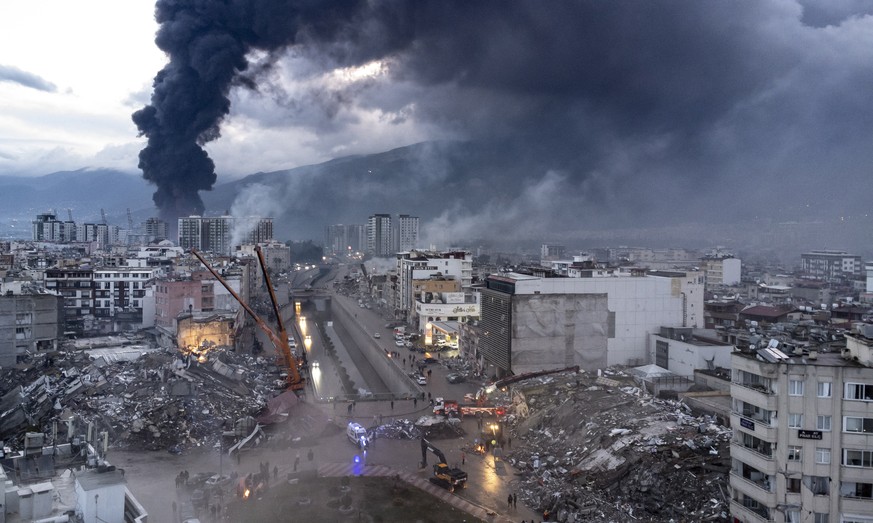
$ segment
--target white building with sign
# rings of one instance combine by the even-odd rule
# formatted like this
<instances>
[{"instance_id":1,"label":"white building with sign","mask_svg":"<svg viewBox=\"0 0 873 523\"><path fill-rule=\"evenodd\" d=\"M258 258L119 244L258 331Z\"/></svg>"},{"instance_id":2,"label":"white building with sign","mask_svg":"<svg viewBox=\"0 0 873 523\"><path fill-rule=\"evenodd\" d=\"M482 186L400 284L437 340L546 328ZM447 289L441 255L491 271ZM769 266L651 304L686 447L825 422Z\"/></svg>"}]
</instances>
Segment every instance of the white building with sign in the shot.
<instances>
[{"instance_id":1,"label":"white building with sign","mask_svg":"<svg viewBox=\"0 0 873 523\"><path fill-rule=\"evenodd\" d=\"M465 322L479 319L480 310L479 293L472 293L468 295L461 293L443 293L443 299L451 295L453 302L447 304L444 299L439 303L434 302L426 303L419 300L415 302L413 323L418 327L419 332L424 332L427 323L440 322Z\"/></svg>"}]
</instances>

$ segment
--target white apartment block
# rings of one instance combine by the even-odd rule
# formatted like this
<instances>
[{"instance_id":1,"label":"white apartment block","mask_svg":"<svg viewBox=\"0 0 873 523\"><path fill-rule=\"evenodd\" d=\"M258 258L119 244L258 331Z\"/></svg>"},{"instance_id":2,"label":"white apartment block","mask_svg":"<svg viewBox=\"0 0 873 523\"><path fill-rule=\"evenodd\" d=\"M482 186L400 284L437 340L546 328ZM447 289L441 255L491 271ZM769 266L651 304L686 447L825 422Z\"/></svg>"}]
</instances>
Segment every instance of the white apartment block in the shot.
<instances>
[{"instance_id":1,"label":"white apartment block","mask_svg":"<svg viewBox=\"0 0 873 523\"><path fill-rule=\"evenodd\" d=\"M873 359L871 353L873 339L861 334L847 335L847 349L842 353L796 353L792 350L781 351L772 341L770 347L752 352L735 352L732 356L732 409L731 422L734 432L731 448L732 469L730 474L731 514L735 522L873 523ZM867 334L873 337L873 328L868 328Z\"/></svg>"},{"instance_id":2,"label":"white apartment block","mask_svg":"<svg viewBox=\"0 0 873 523\"><path fill-rule=\"evenodd\" d=\"M113 267L94 270L94 314L98 317L105 317L114 316L120 312L135 312L141 315L146 291L146 283L156 276L156 269L146 267Z\"/></svg>"},{"instance_id":3,"label":"white apartment block","mask_svg":"<svg viewBox=\"0 0 873 523\"><path fill-rule=\"evenodd\" d=\"M714 286L728 286L740 284L741 278L741 259L730 257L706 257L701 259L701 265L700 269L704 272L706 286L710 288Z\"/></svg>"}]
</instances>

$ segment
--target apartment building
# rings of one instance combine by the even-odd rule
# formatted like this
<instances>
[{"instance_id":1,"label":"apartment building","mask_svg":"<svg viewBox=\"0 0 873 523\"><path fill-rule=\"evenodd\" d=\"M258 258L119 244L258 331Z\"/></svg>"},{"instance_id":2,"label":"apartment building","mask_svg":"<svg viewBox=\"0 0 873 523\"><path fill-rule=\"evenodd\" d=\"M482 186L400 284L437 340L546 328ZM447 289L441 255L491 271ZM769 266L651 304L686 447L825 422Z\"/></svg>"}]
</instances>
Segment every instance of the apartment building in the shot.
<instances>
[{"instance_id":1,"label":"apartment building","mask_svg":"<svg viewBox=\"0 0 873 523\"><path fill-rule=\"evenodd\" d=\"M149 267L138 267L122 266L102 268L94 270L94 308L95 314L98 318L115 316L122 313L131 313L131 319L137 316L142 318L143 301L146 294L146 284L156 276L157 272L155 268Z\"/></svg>"},{"instance_id":2,"label":"apartment building","mask_svg":"<svg viewBox=\"0 0 873 523\"><path fill-rule=\"evenodd\" d=\"M819 353L789 349L772 340L767 348L732 353L732 409L731 422L734 432L731 448L731 514L736 522L873 523L873 356L873 326L865 326L863 331L847 336L847 348L841 353Z\"/></svg>"},{"instance_id":3,"label":"apartment building","mask_svg":"<svg viewBox=\"0 0 873 523\"><path fill-rule=\"evenodd\" d=\"M225 255L230 255L232 247L231 242L234 220L232 216L208 217L194 215L178 219L178 245L186 250L194 248L199 251Z\"/></svg>"},{"instance_id":4,"label":"apartment building","mask_svg":"<svg viewBox=\"0 0 873 523\"><path fill-rule=\"evenodd\" d=\"M861 257L844 251L828 250L817 250L801 254L801 271L810 276L827 280L840 280L838 279L860 277L863 265Z\"/></svg>"},{"instance_id":5,"label":"apartment building","mask_svg":"<svg viewBox=\"0 0 873 523\"><path fill-rule=\"evenodd\" d=\"M708 256L700 260L700 269L704 272L705 284L708 289L713 287L737 285L741 280L741 260L738 258L730 257Z\"/></svg>"},{"instance_id":6,"label":"apartment building","mask_svg":"<svg viewBox=\"0 0 873 523\"><path fill-rule=\"evenodd\" d=\"M401 214L395 218L393 229L396 236L394 243L394 252L408 251L418 247L419 227L419 217Z\"/></svg>"},{"instance_id":7,"label":"apartment building","mask_svg":"<svg viewBox=\"0 0 873 523\"><path fill-rule=\"evenodd\" d=\"M44 276L44 285L46 289L58 293L62 298L64 332L75 335L83 335L86 331L90 330L95 311L93 275L93 269L87 268L55 268L46 269Z\"/></svg>"},{"instance_id":8,"label":"apartment building","mask_svg":"<svg viewBox=\"0 0 873 523\"><path fill-rule=\"evenodd\" d=\"M36 290L31 290L15 293L10 289L6 294L0 296L0 367L8 368L15 366L26 353L34 354L56 349L62 315L59 296Z\"/></svg>"},{"instance_id":9,"label":"apartment building","mask_svg":"<svg viewBox=\"0 0 873 523\"><path fill-rule=\"evenodd\" d=\"M367 253L377 257L383 257L390 256L394 253L393 246L392 221L390 214L374 214L368 218L366 227L367 241Z\"/></svg>"}]
</instances>

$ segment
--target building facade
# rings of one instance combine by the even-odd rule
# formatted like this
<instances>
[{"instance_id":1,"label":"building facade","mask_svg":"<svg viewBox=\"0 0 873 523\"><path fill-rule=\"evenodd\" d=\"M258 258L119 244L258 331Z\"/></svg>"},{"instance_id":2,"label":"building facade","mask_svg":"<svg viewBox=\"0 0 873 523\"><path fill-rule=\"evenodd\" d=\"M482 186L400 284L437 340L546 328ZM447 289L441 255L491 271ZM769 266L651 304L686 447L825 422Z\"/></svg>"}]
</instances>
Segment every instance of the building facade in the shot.
<instances>
[{"instance_id":1,"label":"building facade","mask_svg":"<svg viewBox=\"0 0 873 523\"><path fill-rule=\"evenodd\" d=\"M142 316L143 301L145 296L147 283L156 276L156 269L148 267L122 267L101 268L94 270L94 313L97 318L113 317L124 313L130 315L129 320L134 321Z\"/></svg>"},{"instance_id":2,"label":"building facade","mask_svg":"<svg viewBox=\"0 0 873 523\"><path fill-rule=\"evenodd\" d=\"M29 292L20 294L8 294L0 296L0 367L7 368L15 366L27 352L33 354L56 349L58 339L61 335L62 315L59 296L53 294L36 292Z\"/></svg>"},{"instance_id":3,"label":"building facade","mask_svg":"<svg viewBox=\"0 0 873 523\"><path fill-rule=\"evenodd\" d=\"M638 365L645 363L649 356L649 335L660 331L661 326L701 327L703 320L703 281L700 272L646 274L644 270L631 273L618 272L598 277L541 277L514 273L488 276L481 292L480 353L497 374L517 373L579 365L586 370L593 371L615 364Z\"/></svg>"},{"instance_id":4,"label":"building facade","mask_svg":"<svg viewBox=\"0 0 873 523\"><path fill-rule=\"evenodd\" d=\"M739 284L741 280L741 260L733 257L703 257L701 261L700 269L703 271L707 288L719 286L730 286Z\"/></svg>"},{"instance_id":5,"label":"building facade","mask_svg":"<svg viewBox=\"0 0 873 523\"><path fill-rule=\"evenodd\" d=\"M850 279L860 277L863 265L860 256L850 254L844 251L826 250L819 250L801 254L801 271L812 277L828 280Z\"/></svg>"},{"instance_id":6,"label":"building facade","mask_svg":"<svg viewBox=\"0 0 873 523\"><path fill-rule=\"evenodd\" d=\"M734 431L731 447L731 514L735 521L759 522L870 523L873 519L873 369L870 355L873 340L857 333L848 337L845 354L783 351L772 341L768 348L747 352L735 352L732 356L732 406L731 425Z\"/></svg>"},{"instance_id":7,"label":"building facade","mask_svg":"<svg viewBox=\"0 0 873 523\"><path fill-rule=\"evenodd\" d=\"M203 252L210 252L215 254L230 255L232 247L233 217L229 216L213 217L191 216L178 219L178 245L186 250L193 249Z\"/></svg>"},{"instance_id":8,"label":"building facade","mask_svg":"<svg viewBox=\"0 0 873 523\"><path fill-rule=\"evenodd\" d=\"M80 336L90 330L95 315L95 292L93 274L93 269L87 268L50 268L44 272L44 286L50 291L58 293L62 297L63 323L64 333Z\"/></svg>"},{"instance_id":9,"label":"building facade","mask_svg":"<svg viewBox=\"0 0 873 523\"><path fill-rule=\"evenodd\" d=\"M387 214L376 214L368 217L367 228L367 253L377 257L384 257L394 255L393 246L392 223L391 215Z\"/></svg>"},{"instance_id":10,"label":"building facade","mask_svg":"<svg viewBox=\"0 0 873 523\"><path fill-rule=\"evenodd\" d=\"M418 247L419 225L419 217L401 214L396 217L394 228L396 239L393 252L409 251Z\"/></svg>"},{"instance_id":11,"label":"building facade","mask_svg":"<svg viewBox=\"0 0 873 523\"><path fill-rule=\"evenodd\" d=\"M453 279L458 281L461 291L470 289L472 282L472 254L465 251L447 251L443 252L421 251L409 251L397 253L397 279L395 287L396 291L394 302L395 317L399 319L406 319L414 305L415 298L413 282L417 280L428 280L438 276L444 279Z\"/></svg>"}]
</instances>

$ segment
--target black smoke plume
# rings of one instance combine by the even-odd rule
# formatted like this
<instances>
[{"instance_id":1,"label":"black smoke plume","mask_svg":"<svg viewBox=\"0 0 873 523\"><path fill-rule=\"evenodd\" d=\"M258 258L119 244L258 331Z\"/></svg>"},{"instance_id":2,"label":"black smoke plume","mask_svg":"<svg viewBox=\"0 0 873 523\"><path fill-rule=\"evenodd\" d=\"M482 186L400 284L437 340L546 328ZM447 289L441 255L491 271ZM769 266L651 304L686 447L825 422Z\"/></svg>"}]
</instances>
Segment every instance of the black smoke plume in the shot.
<instances>
[{"instance_id":1,"label":"black smoke plume","mask_svg":"<svg viewBox=\"0 0 873 523\"><path fill-rule=\"evenodd\" d=\"M220 136L220 124L230 110L229 91L236 84L253 88L255 83L249 74L248 53L258 50L273 51L304 42L329 41L359 12L360 3L356 1L337 2L276 0L264 1L242 0L159 0L156 5L156 20L160 24L155 43L169 56L169 63L155 76L150 104L134 113L132 117L141 134L148 137L148 143L139 156L139 164L145 179L158 186L153 199L164 218L172 221L178 216L203 213L204 207L198 191L210 190L216 179L215 166L202 146Z\"/></svg>"}]
</instances>

